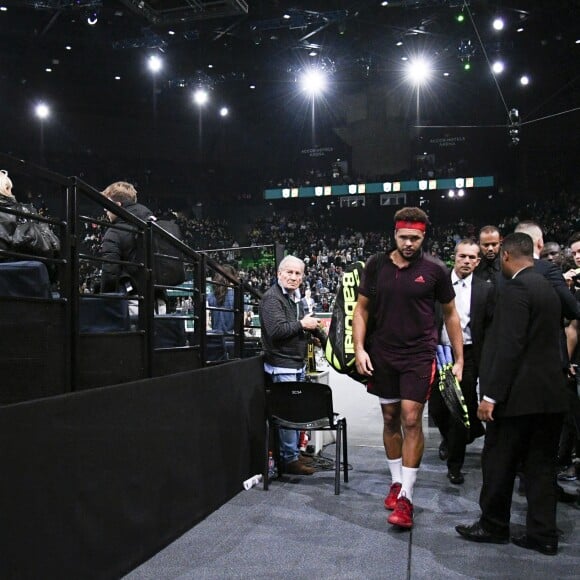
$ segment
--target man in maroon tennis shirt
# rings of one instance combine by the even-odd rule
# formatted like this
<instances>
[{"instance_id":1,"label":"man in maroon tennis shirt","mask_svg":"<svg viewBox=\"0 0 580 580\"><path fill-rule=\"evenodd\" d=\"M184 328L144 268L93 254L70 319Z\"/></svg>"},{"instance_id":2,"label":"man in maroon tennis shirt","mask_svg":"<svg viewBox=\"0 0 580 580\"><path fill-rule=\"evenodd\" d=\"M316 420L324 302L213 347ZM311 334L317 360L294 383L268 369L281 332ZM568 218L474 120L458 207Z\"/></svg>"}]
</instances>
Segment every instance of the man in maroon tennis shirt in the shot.
<instances>
[{"instance_id":1,"label":"man in maroon tennis shirt","mask_svg":"<svg viewBox=\"0 0 580 580\"><path fill-rule=\"evenodd\" d=\"M368 392L379 397L384 420L383 440L392 481L385 503L385 508L393 511L388 519L389 523L404 528L411 528L413 524L412 494L424 448L422 425L423 408L428 398L435 373L435 352L438 338L435 317L435 302L440 302L454 355L453 373L461 382L463 365L462 331L454 300L455 295L448 271L443 262L421 251L429 218L421 208L407 207L395 213L395 248L387 252L382 260L374 256L369 259L362 276L356 308L353 317L353 335L357 372L370 377L367 387ZM374 324L367 353L365 342L369 321L372 317Z\"/></svg>"}]
</instances>

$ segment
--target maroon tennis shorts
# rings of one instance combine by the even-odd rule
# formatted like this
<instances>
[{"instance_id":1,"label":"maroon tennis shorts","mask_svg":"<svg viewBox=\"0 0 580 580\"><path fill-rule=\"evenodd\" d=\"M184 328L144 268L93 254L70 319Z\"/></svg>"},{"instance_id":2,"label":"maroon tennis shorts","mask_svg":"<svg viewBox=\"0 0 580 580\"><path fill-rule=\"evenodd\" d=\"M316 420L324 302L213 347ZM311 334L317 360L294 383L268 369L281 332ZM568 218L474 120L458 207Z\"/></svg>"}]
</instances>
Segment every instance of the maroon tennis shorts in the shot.
<instances>
[{"instance_id":1,"label":"maroon tennis shorts","mask_svg":"<svg viewBox=\"0 0 580 580\"><path fill-rule=\"evenodd\" d=\"M369 393L385 399L402 399L415 401L424 404L429 398L435 375L436 368L434 354L424 353L416 355L395 355L386 352L383 356L373 358L373 364L374 370L372 379L367 383L367 389Z\"/></svg>"}]
</instances>

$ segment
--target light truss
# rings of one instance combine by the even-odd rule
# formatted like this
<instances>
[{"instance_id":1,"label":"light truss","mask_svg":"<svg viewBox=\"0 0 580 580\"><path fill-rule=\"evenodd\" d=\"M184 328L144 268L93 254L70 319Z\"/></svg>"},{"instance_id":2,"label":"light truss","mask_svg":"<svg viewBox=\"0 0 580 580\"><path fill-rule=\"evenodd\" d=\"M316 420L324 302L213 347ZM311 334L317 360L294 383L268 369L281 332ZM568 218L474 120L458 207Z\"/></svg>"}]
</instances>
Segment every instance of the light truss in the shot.
<instances>
[{"instance_id":1,"label":"light truss","mask_svg":"<svg viewBox=\"0 0 580 580\"><path fill-rule=\"evenodd\" d=\"M248 14L248 3L244 0L175 0L164 2L155 2L151 0L119 0L126 6L136 13L144 17L151 23L155 25L172 24L242 15Z\"/></svg>"},{"instance_id":2,"label":"light truss","mask_svg":"<svg viewBox=\"0 0 580 580\"><path fill-rule=\"evenodd\" d=\"M77 9L89 9L102 7L102 0L17 0L5 0L1 3L6 6L29 7L40 10L54 10Z\"/></svg>"}]
</instances>

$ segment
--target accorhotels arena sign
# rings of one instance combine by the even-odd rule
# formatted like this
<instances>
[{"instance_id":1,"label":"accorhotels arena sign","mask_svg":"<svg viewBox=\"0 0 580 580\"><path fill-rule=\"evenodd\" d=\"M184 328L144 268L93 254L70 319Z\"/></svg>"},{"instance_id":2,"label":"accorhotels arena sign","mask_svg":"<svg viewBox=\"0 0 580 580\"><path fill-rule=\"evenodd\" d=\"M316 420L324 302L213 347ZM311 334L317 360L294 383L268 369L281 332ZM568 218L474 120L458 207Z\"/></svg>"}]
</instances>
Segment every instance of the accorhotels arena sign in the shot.
<instances>
[{"instance_id":1,"label":"accorhotels arena sign","mask_svg":"<svg viewBox=\"0 0 580 580\"><path fill-rule=\"evenodd\" d=\"M445 190L460 188L470 189L494 187L495 181L493 176L476 176L472 177L462 177L438 179L399 181L392 181L376 183L363 183L284 188L266 189L264 193L264 200L323 197L326 196L341 196L366 194L367 195L389 193Z\"/></svg>"}]
</instances>

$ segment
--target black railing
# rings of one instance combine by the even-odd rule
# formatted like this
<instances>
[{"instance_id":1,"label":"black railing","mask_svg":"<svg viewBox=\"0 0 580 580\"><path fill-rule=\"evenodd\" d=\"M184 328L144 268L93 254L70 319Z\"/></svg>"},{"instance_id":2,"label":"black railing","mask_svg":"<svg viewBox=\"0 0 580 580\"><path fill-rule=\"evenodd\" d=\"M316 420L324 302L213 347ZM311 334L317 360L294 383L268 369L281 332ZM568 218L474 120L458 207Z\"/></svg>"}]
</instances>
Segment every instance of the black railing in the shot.
<instances>
[{"instance_id":1,"label":"black railing","mask_svg":"<svg viewBox=\"0 0 580 580\"><path fill-rule=\"evenodd\" d=\"M0 261L34 260L47 264L52 270L53 301L62 304L57 320L67 338L62 345L66 362L63 392L154 376L216 364L232 358L241 358L244 354L244 306L247 301L257 302L259 294L204 253L193 250L153 221L143 221L104 196L97 190L77 177L66 177L0 153L0 167L6 169L14 183L15 196L19 199L19 178L36 184L49 203L51 218L27 213L26 218L48 223L59 235L62 247L55 257L40 257L10 250L0 251ZM217 273L221 274L225 285L234 291L233 307L217 308L233 312L234 328L227 336L228 347L224 356L214 356L215 335L207 326L207 285L211 283ZM118 305L132 310L129 327L115 331L92 332L81 324L81 310L105 303ZM137 249L135 261L112 260L101 256L99 237L108 227L131 232ZM98 289L99 272L104 264L112 264L132 269L140 283L137 292L104 294ZM154 265L160 260L180 260L185 270L185 282L175 287L158 282ZM172 248L169 256L155 251L157 236ZM116 215L118 219L112 223L102 218L104 209ZM134 374L121 372L128 359L135 369ZM167 329L179 338L165 340L160 334ZM97 349L104 353L108 351L112 360L99 360ZM106 369L106 365L118 365L119 373ZM0 302L8 302L16 298L0 297ZM119 350L111 346L120 339Z\"/></svg>"}]
</instances>

